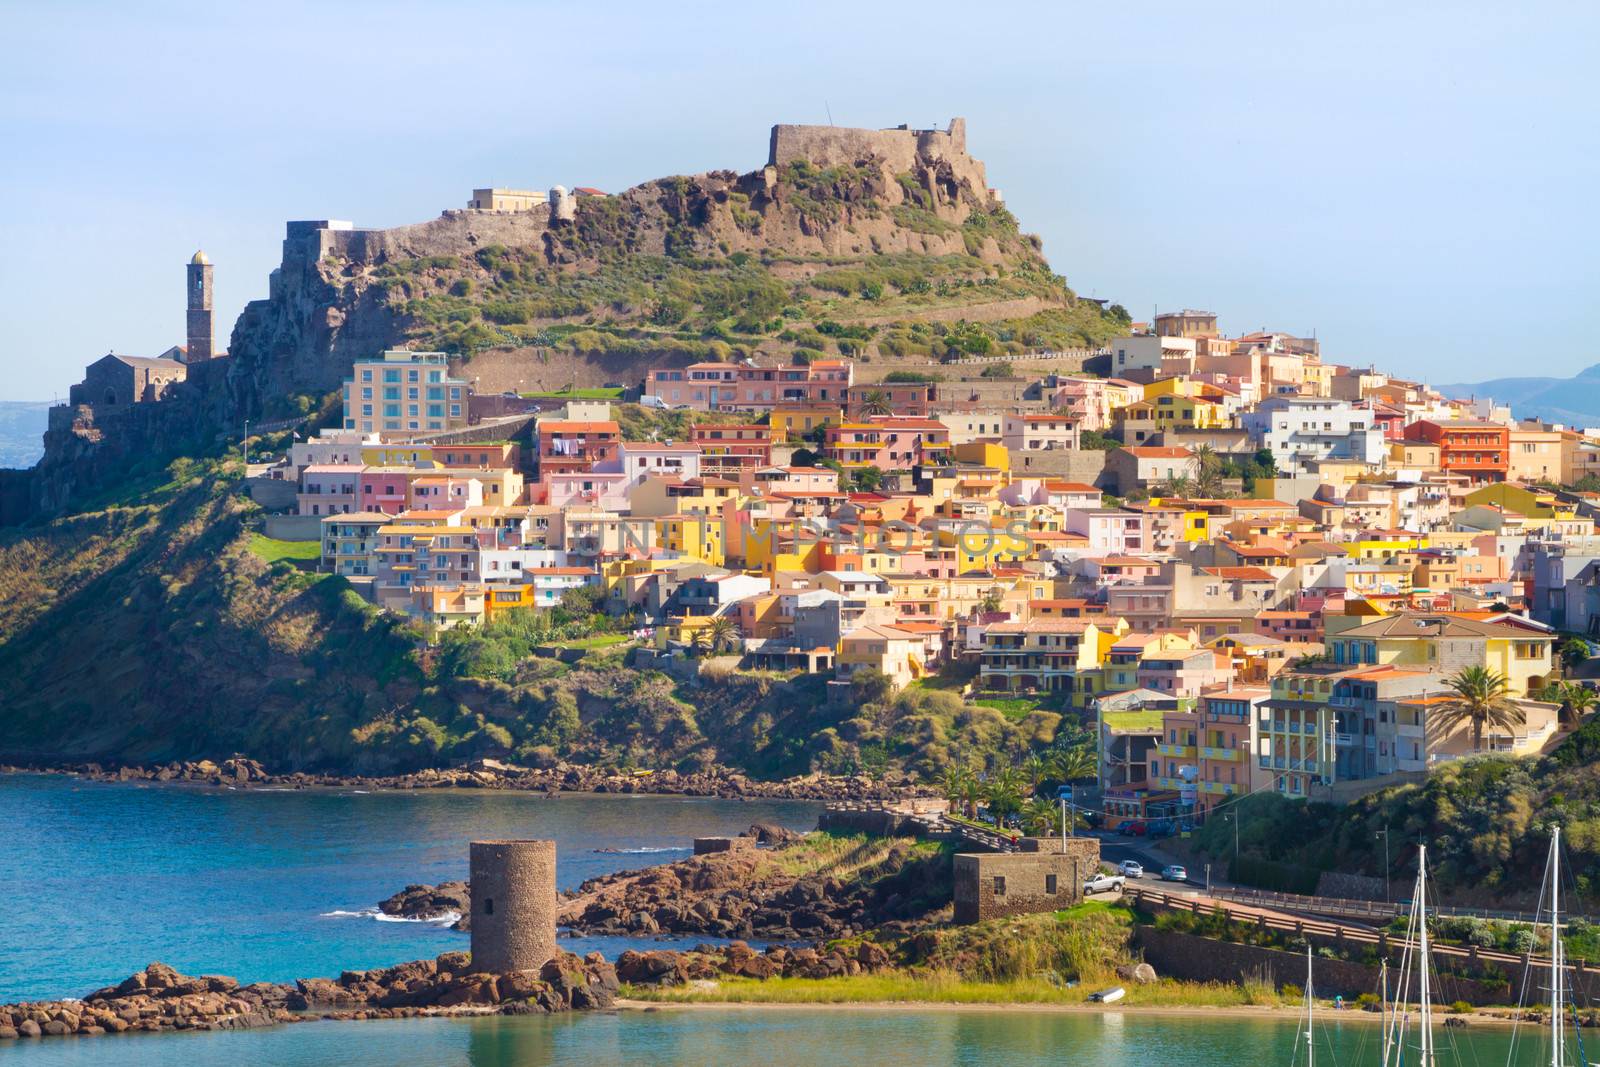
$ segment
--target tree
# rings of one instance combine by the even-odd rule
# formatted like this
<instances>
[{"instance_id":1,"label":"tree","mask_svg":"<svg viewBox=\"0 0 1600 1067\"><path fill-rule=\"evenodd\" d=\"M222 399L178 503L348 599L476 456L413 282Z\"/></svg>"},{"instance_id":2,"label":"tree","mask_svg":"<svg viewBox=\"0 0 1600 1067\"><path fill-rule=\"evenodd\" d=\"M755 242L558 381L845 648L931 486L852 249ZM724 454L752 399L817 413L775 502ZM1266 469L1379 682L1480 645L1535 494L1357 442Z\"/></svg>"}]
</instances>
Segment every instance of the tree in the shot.
<instances>
[{"instance_id":1,"label":"tree","mask_svg":"<svg viewBox=\"0 0 1600 1067\"><path fill-rule=\"evenodd\" d=\"M710 635L707 627L697 627L690 634L688 644L693 655L698 656L703 655L710 646Z\"/></svg>"},{"instance_id":2,"label":"tree","mask_svg":"<svg viewBox=\"0 0 1600 1067\"><path fill-rule=\"evenodd\" d=\"M1560 643L1557 650L1561 658L1564 668L1570 672L1589 658L1589 647L1587 642L1580 638L1574 637L1568 637Z\"/></svg>"},{"instance_id":3,"label":"tree","mask_svg":"<svg viewBox=\"0 0 1600 1067\"><path fill-rule=\"evenodd\" d=\"M1022 811L1023 825L1032 836L1044 836L1060 829L1060 813L1056 805L1045 799L1034 797L1027 802Z\"/></svg>"},{"instance_id":4,"label":"tree","mask_svg":"<svg viewBox=\"0 0 1600 1067\"><path fill-rule=\"evenodd\" d=\"M1021 769L1028 783L1030 797L1036 795L1043 780L1049 776L1051 772L1050 762L1035 752L1030 752L1023 762Z\"/></svg>"},{"instance_id":5,"label":"tree","mask_svg":"<svg viewBox=\"0 0 1600 1067\"><path fill-rule=\"evenodd\" d=\"M737 621L726 615L716 616L704 631L707 635L707 641L713 654L732 649L741 637L741 633Z\"/></svg>"},{"instance_id":6,"label":"tree","mask_svg":"<svg viewBox=\"0 0 1600 1067\"><path fill-rule=\"evenodd\" d=\"M986 794L985 784L971 770L967 768L962 784L962 798L965 803L967 818L976 819L978 802L984 798Z\"/></svg>"},{"instance_id":7,"label":"tree","mask_svg":"<svg viewBox=\"0 0 1600 1067\"><path fill-rule=\"evenodd\" d=\"M862 467L854 470L851 476L852 484L856 490L868 492L874 491L881 487L883 479L883 471L876 467Z\"/></svg>"},{"instance_id":8,"label":"tree","mask_svg":"<svg viewBox=\"0 0 1600 1067\"><path fill-rule=\"evenodd\" d=\"M941 785L944 795L954 809L960 806L968 799L969 782L972 776L970 771L965 765L953 763L945 769Z\"/></svg>"},{"instance_id":9,"label":"tree","mask_svg":"<svg viewBox=\"0 0 1600 1067\"><path fill-rule=\"evenodd\" d=\"M1199 444L1191 450L1196 461L1197 474L1194 482L1196 490L1201 497L1214 498L1221 496L1223 492L1224 473L1222 461L1214 449L1209 444Z\"/></svg>"},{"instance_id":10,"label":"tree","mask_svg":"<svg viewBox=\"0 0 1600 1067\"><path fill-rule=\"evenodd\" d=\"M886 415L891 413L892 409L887 392L880 389L876 389L866 392L862 397L860 409L863 415Z\"/></svg>"},{"instance_id":11,"label":"tree","mask_svg":"<svg viewBox=\"0 0 1600 1067\"><path fill-rule=\"evenodd\" d=\"M1195 486L1193 480L1186 476L1177 475L1167 479L1161 483L1159 495L1164 498L1186 499L1193 493Z\"/></svg>"},{"instance_id":12,"label":"tree","mask_svg":"<svg viewBox=\"0 0 1600 1067\"><path fill-rule=\"evenodd\" d=\"M1509 700L1509 681L1503 676L1480 666L1465 667L1445 682L1454 695L1447 703L1440 705L1439 720L1441 727L1450 729L1464 723L1470 724L1474 752L1481 751L1485 729L1509 730L1526 722L1526 714Z\"/></svg>"},{"instance_id":13,"label":"tree","mask_svg":"<svg viewBox=\"0 0 1600 1067\"><path fill-rule=\"evenodd\" d=\"M986 784L985 797L990 813L997 827L1002 825L1006 817L1021 810L1023 802L1020 777L1014 769L1007 768L992 776Z\"/></svg>"},{"instance_id":14,"label":"tree","mask_svg":"<svg viewBox=\"0 0 1600 1067\"><path fill-rule=\"evenodd\" d=\"M1569 684L1564 687L1563 702L1570 710L1575 721L1581 719L1600 703L1600 695L1593 690L1577 684Z\"/></svg>"},{"instance_id":15,"label":"tree","mask_svg":"<svg viewBox=\"0 0 1600 1067\"><path fill-rule=\"evenodd\" d=\"M1053 776L1063 784L1073 781L1095 777L1098 769L1097 760L1094 750L1086 745L1079 745L1074 747L1058 749L1053 753L1051 759Z\"/></svg>"}]
</instances>

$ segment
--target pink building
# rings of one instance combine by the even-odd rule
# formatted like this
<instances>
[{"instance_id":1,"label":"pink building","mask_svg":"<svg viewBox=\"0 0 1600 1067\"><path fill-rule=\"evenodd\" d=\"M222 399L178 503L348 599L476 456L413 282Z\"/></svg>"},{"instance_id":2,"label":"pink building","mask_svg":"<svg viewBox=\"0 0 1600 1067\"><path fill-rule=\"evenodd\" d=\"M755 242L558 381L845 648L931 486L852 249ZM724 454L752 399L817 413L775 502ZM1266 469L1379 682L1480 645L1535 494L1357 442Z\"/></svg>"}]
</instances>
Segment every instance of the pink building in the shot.
<instances>
[{"instance_id":1,"label":"pink building","mask_svg":"<svg viewBox=\"0 0 1600 1067\"><path fill-rule=\"evenodd\" d=\"M390 515L395 515L411 507L410 484L411 477L416 473L414 469L401 467L368 467L362 471L358 481L362 510Z\"/></svg>"},{"instance_id":2,"label":"pink building","mask_svg":"<svg viewBox=\"0 0 1600 1067\"><path fill-rule=\"evenodd\" d=\"M306 466L301 473L299 489L297 496L298 514L317 516L351 513L362 509L358 503L357 486L363 467L359 464L323 464Z\"/></svg>"},{"instance_id":3,"label":"pink building","mask_svg":"<svg viewBox=\"0 0 1600 1067\"><path fill-rule=\"evenodd\" d=\"M572 505L583 505L613 511L626 509L628 505L627 489L630 483L627 475L620 470L610 471L582 471L554 473L547 478L547 504L560 508Z\"/></svg>"},{"instance_id":4,"label":"pink building","mask_svg":"<svg viewBox=\"0 0 1600 1067\"><path fill-rule=\"evenodd\" d=\"M1209 649L1149 653L1140 663L1137 673L1138 686L1180 698L1198 698L1204 689L1230 682L1234 674L1229 655L1224 653L1220 655Z\"/></svg>"},{"instance_id":5,"label":"pink building","mask_svg":"<svg viewBox=\"0 0 1600 1067\"><path fill-rule=\"evenodd\" d=\"M684 367L654 367L647 373L645 393L674 408L684 407L699 410L764 410L780 405L805 404L845 405L853 378L853 364L845 360L820 360L804 366L762 367L723 363L699 363Z\"/></svg>"},{"instance_id":6,"label":"pink building","mask_svg":"<svg viewBox=\"0 0 1600 1067\"><path fill-rule=\"evenodd\" d=\"M942 462L949 456L950 430L943 422L926 418L886 416L829 428L825 432L824 452L827 457L844 465L857 467L870 466L885 470L904 470L920 464Z\"/></svg>"},{"instance_id":7,"label":"pink building","mask_svg":"<svg viewBox=\"0 0 1600 1067\"><path fill-rule=\"evenodd\" d=\"M760 489L763 495L769 497L778 493L804 496L813 493L838 493L839 473L829 468L817 467L784 466L763 468L750 473L742 486L745 490Z\"/></svg>"}]
</instances>

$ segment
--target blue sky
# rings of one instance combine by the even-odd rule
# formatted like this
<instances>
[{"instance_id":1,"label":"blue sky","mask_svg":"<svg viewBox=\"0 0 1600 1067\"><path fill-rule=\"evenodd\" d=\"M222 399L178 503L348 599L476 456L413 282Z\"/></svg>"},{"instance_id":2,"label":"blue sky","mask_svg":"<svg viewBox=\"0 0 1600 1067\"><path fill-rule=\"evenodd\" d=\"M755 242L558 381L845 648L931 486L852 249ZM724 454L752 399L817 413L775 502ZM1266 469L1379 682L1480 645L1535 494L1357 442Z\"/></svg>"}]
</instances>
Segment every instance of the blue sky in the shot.
<instances>
[{"instance_id":1,"label":"blue sky","mask_svg":"<svg viewBox=\"0 0 1600 1067\"><path fill-rule=\"evenodd\" d=\"M31 4L6 0L0 7L0 323L8 346L0 399L51 399L107 350L149 355L183 339L182 266L198 246L216 262L220 345L245 301L264 296L286 219L336 216L370 227L416 222L463 203L473 185L591 185L613 190L665 174L760 166L772 122L932 125L966 115L971 147L1052 262L1080 292L1120 300L1142 319L1154 306L1211 308L1230 333L1263 326L1318 333L1328 357L1447 382L1528 373L1567 375L1600 359L1586 322L1597 285L1600 78L1590 52L1600 36L1600 7L1581 4L828 3L746 5L418 3Z\"/></svg>"}]
</instances>

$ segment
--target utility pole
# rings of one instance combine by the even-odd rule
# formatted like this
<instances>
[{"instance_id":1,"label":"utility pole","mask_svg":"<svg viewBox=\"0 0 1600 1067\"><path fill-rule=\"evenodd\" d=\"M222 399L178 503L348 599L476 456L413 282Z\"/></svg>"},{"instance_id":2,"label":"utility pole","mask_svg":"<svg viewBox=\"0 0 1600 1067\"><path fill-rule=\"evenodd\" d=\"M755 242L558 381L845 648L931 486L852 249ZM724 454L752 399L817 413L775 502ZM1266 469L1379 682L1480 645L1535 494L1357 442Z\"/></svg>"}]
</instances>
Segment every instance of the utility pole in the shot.
<instances>
[{"instance_id":1,"label":"utility pole","mask_svg":"<svg viewBox=\"0 0 1600 1067\"><path fill-rule=\"evenodd\" d=\"M247 416L244 421L244 432L241 444L241 454L245 467L245 473L248 477L248 441L249 433L248 429L249 421Z\"/></svg>"}]
</instances>

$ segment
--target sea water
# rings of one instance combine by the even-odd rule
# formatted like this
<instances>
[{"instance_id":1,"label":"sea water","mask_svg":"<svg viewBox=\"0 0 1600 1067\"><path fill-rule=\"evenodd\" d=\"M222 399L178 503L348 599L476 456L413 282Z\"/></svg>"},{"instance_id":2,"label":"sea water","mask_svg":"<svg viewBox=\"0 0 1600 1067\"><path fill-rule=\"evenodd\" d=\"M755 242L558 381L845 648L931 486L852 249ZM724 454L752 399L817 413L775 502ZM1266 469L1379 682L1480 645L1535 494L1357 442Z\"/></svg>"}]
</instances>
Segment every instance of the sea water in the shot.
<instances>
[{"instance_id":1,"label":"sea water","mask_svg":"<svg viewBox=\"0 0 1600 1067\"><path fill-rule=\"evenodd\" d=\"M553 801L534 794L464 790L409 792L222 790L206 787L89 783L58 777L0 776L0 825L7 829L0 855L0 1001L79 995L160 959L184 972L229 974L244 982L334 975L467 948L468 936L437 923L376 921L373 905L406 884L464 878L472 838L549 837L559 842L558 884L568 889L595 875L687 856L692 837L736 833L761 820L804 830L815 825L817 804L659 797L568 795ZM251 1031L22 1040L0 1044L0 1064L220 1067L244 1064L290 1067L528 1067L541 1064L769 1065L1029 1065L1099 1063L1128 1067L1264 1067L1292 1062L1299 1027L1291 1020L986 1009L781 1008L639 1009L560 1016L304 1023ZM1515 1059L1508 1061L1505 1031L1445 1031L1441 1064L1548 1063L1537 1034L1525 1033ZM1353 1015L1318 1025L1318 1062L1356 1067L1378 1063L1378 1027ZM660 942L635 939L564 939L571 950L617 952Z\"/></svg>"},{"instance_id":2,"label":"sea water","mask_svg":"<svg viewBox=\"0 0 1600 1067\"><path fill-rule=\"evenodd\" d=\"M688 857L694 836L738 834L755 822L773 822L795 829L814 829L819 805L799 802L576 794L547 799L532 793L473 790L382 792L236 790L189 786L96 783L49 776L0 776L0 888L0 1002L82 995L159 960L187 974L229 974L242 982L291 980L387 965L468 947L469 936L442 923L378 921L375 904L407 885L467 878L469 841L476 838L553 838L558 844L558 887L569 890L592 876ZM612 958L624 948L663 943L635 939L563 938L562 946L578 953L599 949Z\"/></svg>"}]
</instances>

